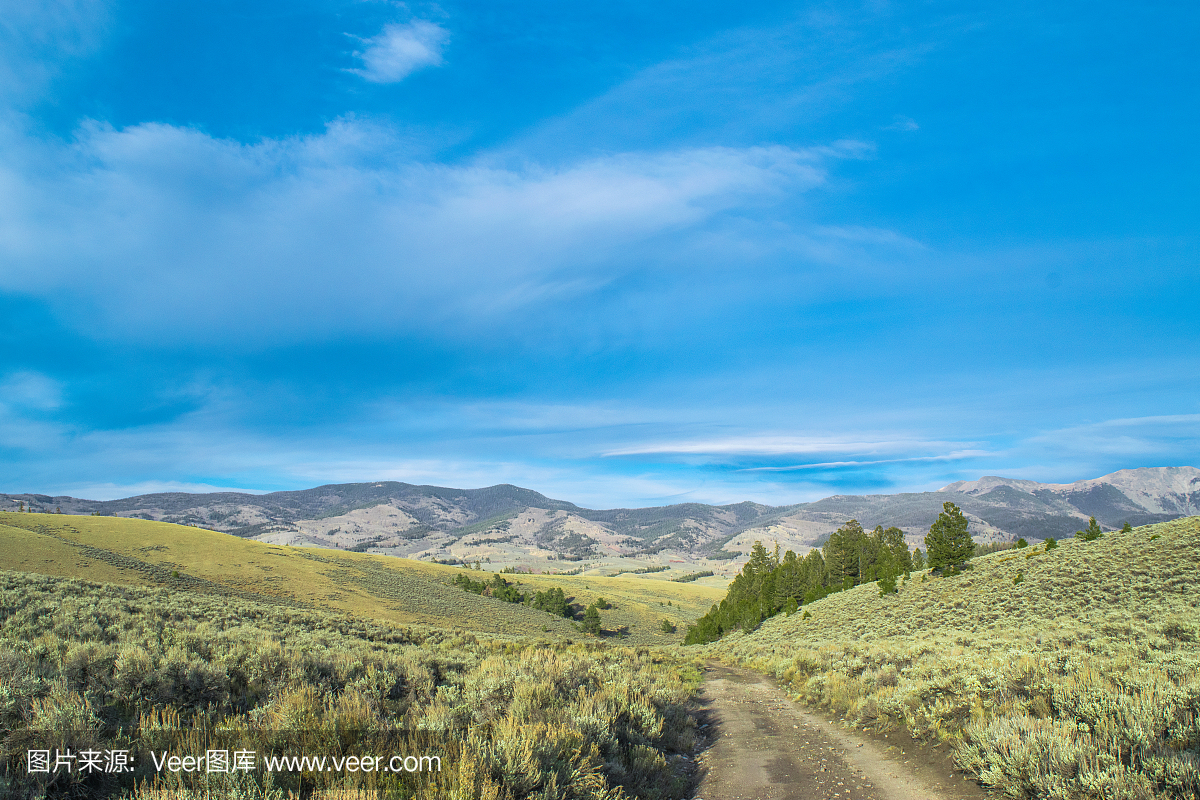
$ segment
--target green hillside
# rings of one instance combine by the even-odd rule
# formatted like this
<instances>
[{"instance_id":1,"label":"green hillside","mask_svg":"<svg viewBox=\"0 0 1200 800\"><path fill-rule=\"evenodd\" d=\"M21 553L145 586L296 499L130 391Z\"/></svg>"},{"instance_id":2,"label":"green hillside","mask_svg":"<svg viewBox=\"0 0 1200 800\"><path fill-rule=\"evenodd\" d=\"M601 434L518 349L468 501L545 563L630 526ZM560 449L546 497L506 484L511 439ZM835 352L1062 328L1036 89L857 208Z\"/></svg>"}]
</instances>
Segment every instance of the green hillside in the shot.
<instances>
[{"instance_id":1,"label":"green hillside","mask_svg":"<svg viewBox=\"0 0 1200 800\"><path fill-rule=\"evenodd\" d=\"M1067 540L1048 552L1044 546L1000 552L974 560L972 570L944 579L914 572L894 595L881 596L875 584L866 584L804 606L798 613L768 619L753 634L734 633L705 648L708 653L778 675L800 699L838 711L857 724L882 728L904 725L916 735L953 741L959 761L988 785L1020 798L1106 798L1197 797L1200 788L1200 518L1192 517L1105 535L1096 541Z\"/></svg>"},{"instance_id":2,"label":"green hillside","mask_svg":"<svg viewBox=\"0 0 1200 800\"><path fill-rule=\"evenodd\" d=\"M204 529L138 519L0 512L0 569L139 586L156 587L263 602L303 609L329 610L399 624L463 630L490 635L580 637L571 621L530 608L464 592L450 583L463 569L391 557L324 549L270 545ZM508 575L526 593L560 585L582 607L603 596L615 606L602 615L607 636L632 644L670 644L683 636L664 634L660 626L665 617L682 630L723 593L715 588L650 580L635 576L609 577Z\"/></svg>"}]
</instances>

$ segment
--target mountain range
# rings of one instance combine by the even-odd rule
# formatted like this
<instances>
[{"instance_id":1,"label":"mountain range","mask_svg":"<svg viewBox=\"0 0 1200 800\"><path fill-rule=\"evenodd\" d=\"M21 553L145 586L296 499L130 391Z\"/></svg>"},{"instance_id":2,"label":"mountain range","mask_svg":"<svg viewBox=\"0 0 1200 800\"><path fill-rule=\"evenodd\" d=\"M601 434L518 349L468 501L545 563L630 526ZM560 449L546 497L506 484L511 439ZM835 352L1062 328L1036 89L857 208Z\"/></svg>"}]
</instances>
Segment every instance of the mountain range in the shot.
<instances>
[{"instance_id":1,"label":"mountain range","mask_svg":"<svg viewBox=\"0 0 1200 800\"><path fill-rule=\"evenodd\" d=\"M304 490L267 493L158 493L106 501L34 494L0 494L0 510L16 510L22 502L30 510L143 518L200 527L277 544L311 545L454 563L484 562L543 570L621 565L634 560L643 566L705 564L734 567L756 539L804 554L851 518L868 528L895 525L917 546L947 500L956 503L968 517L975 540L985 542L1069 537L1094 515L1103 529L1115 529L1127 522L1136 526L1200 513L1200 469L1187 467L1126 469L1098 478L1060 485L992 476L953 483L937 491L883 495L840 495L789 506L770 506L749 502L720 506L690 503L651 508L592 510L508 484L469 490L386 482L328 485Z\"/></svg>"}]
</instances>

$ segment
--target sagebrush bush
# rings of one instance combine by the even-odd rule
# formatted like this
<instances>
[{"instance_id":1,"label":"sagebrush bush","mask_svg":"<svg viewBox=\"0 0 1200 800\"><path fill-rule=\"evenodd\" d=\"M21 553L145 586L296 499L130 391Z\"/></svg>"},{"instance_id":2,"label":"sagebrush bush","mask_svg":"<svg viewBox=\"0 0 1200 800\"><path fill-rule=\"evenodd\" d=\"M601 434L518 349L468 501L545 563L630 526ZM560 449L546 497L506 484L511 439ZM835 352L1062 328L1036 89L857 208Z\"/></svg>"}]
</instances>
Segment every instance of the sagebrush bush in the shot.
<instances>
[{"instance_id":1,"label":"sagebrush bush","mask_svg":"<svg viewBox=\"0 0 1200 800\"><path fill-rule=\"evenodd\" d=\"M975 559L976 569L958 576L909 582L887 599L860 587L808 605L813 619L774 618L752 635L733 634L705 651L773 673L783 679L798 699L837 711L860 724L883 728L902 726L918 736L951 741L959 762L987 784L1017 798L1106 798L1200 798L1200 518L1188 518L1104 536L1086 543L1080 539L1023 550L1030 558L1006 550Z\"/></svg>"},{"instance_id":2,"label":"sagebrush bush","mask_svg":"<svg viewBox=\"0 0 1200 800\"><path fill-rule=\"evenodd\" d=\"M0 572L0 738L4 743L0 794L37 796L47 786L19 768L25 749L68 734L71 748L110 746L130 737L195 754L222 742L234 749L308 754L436 752L447 764L441 773L383 774L228 775L199 778L140 773L136 790L93 776L49 788L88 797L131 791L135 797L283 797L304 787L338 797L435 796L469 800L678 798L687 790L669 767L669 755L693 747L692 697L696 685L683 679L680 665L661 653L606 646L482 640L470 635L406 629L344 616L226 598Z\"/></svg>"}]
</instances>

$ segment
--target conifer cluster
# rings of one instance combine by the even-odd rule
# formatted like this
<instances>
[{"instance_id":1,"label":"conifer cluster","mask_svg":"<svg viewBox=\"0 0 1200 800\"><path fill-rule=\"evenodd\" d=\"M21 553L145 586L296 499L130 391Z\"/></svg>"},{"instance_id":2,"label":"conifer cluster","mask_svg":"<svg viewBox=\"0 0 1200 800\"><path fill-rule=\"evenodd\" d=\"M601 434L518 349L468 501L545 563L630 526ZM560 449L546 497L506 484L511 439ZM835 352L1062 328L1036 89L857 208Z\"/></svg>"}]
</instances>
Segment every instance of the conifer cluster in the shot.
<instances>
[{"instance_id":1,"label":"conifer cluster","mask_svg":"<svg viewBox=\"0 0 1200 800\"><path fill-rule=\"evenodd\" d=\"M850 520L833 533L821 549L814 548L802 559L789 550L780 559L777 545L772 554L760 542L755 542L748 561L730 586L727 596L689 629L685 639L686 645L715 641L729 631L740 629L748 632L755 629L765 619L783 611L791 613L802 605L824 597L830 593L873 581L880 581L881 589L895 591L895 577L911 572L915 568L914 558L921 559L920 551L910 552L900 528L879 526L868 534L856 520Z\"/></svg>"}]
</instances>

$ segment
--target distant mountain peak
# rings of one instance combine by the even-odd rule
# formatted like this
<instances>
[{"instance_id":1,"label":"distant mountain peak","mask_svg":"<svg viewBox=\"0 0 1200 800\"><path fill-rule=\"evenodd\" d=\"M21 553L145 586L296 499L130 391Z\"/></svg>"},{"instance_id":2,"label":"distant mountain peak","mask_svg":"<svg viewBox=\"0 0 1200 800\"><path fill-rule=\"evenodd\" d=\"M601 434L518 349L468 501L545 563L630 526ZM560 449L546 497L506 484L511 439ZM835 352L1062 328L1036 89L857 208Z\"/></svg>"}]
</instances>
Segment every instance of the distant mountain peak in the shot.
<instances>
[{"instance_id":1,"label":"distant mountain peak","mask_svg":"<svg viewBox=\"0 0 1200 800\"><path fill-rule=\"evenodd\" d=\"M996 476L985 476L972 481L958 481L941 488L938 492L956 492L975 495L984 494L1000 486L1008 486L1024 491L1029 492L1045 486L1034 481L1019 479L1013 479Z\"/></svg>"},{"instance_id":2,"label":"distant mountain peak","mask_svg":"<svg viewBox=\"0 0 1200 800\"><path fill-rule=\"evenodd\" d=\"M1041 483L1029 480L986 476L974 481L959 481L941 488L939 492L955 492L979 497L989 493L1000 487L1008 487L1030 494L1049 492L1064 496L1105 493L1111 498L1113 489L1124 496L1133 506L1150 513L1187 515L1200 513L1200 469L1189 466L1147 467L1121 470L1097 478L1080 480L1072 483Z\"/></svg>"}]
</instances>

